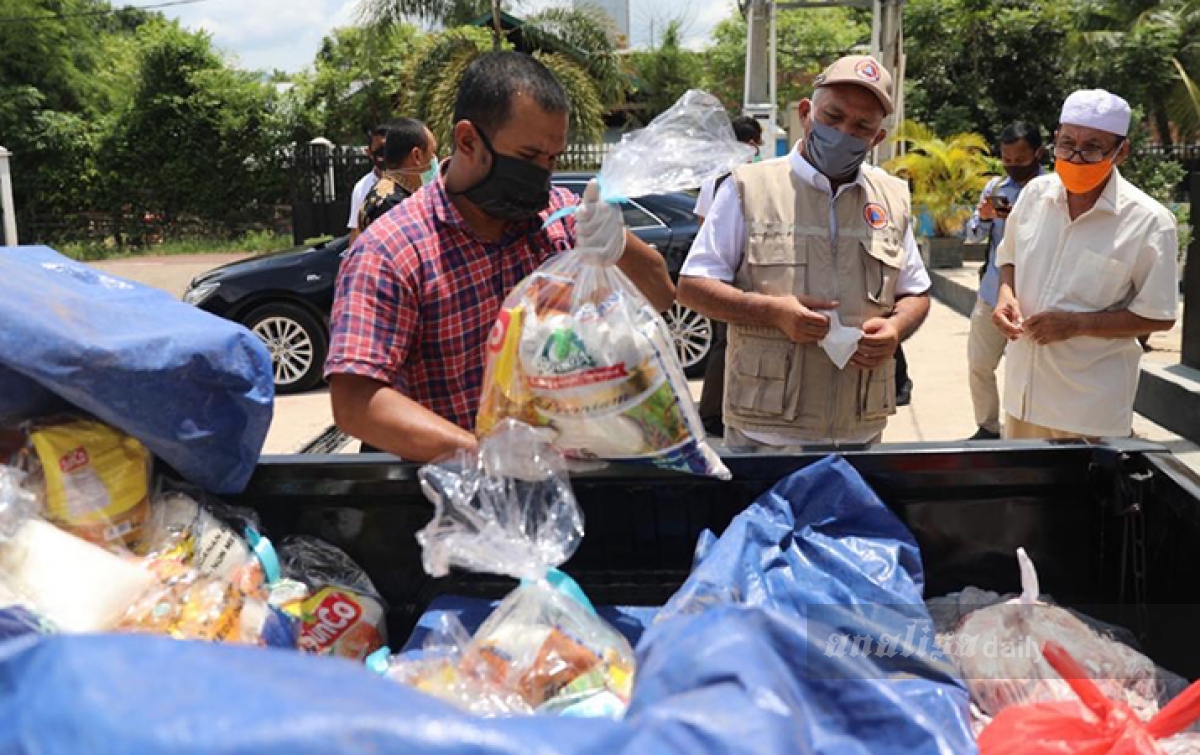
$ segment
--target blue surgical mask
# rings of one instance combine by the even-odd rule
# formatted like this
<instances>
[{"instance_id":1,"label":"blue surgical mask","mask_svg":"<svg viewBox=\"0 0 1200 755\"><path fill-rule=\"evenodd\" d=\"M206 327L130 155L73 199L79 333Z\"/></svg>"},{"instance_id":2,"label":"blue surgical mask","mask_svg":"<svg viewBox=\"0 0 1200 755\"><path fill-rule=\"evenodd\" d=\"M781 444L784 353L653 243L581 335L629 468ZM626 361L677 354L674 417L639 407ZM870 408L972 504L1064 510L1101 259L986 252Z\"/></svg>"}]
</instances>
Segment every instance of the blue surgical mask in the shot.
<instances>
[{"instance_id":1,"label":"blue surgical mask","mask_svg":"<svg viewBox=\"0 0 1200 755\"><path fill-rule=\"evenodd\" d=\"M427 185L434 182L437 178L439 173L440 163L436 155L432 160L428 169L420 174L422 185Z\"/></svg>"},{"instance_id":2,"label":"blue surgical mask","mask_svg":"<svg viewBox=\"0 0 1200 755\"><path fill-rule=\"evenodd\" d=\"M868 142L823 124L813 118L804 145L804 156L812 166L831 180L842 182L852 179L865 159L871 147Z\"/></svg>"}]
</instances>

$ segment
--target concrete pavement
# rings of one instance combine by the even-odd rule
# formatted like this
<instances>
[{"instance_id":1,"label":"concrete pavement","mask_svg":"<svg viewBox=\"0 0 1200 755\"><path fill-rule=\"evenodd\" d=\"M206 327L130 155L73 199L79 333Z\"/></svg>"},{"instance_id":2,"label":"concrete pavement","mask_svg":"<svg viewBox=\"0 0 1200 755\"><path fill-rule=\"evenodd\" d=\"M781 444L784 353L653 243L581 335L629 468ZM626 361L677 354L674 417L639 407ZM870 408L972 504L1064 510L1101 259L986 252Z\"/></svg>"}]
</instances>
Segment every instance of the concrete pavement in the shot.
<instances>
[{"instance_id":1,"label":"concrete pavement","mask_svg":"<svg viewBox=\"0 0 1200 755\"><path fill-rule=\"evenodd\" d=\"M111 275L124 278L167 291L177 298L181 298L191 280L198 275L213 268L250 257L246 254L213 254L209 255L179 255L156 257L140 257L94 262L89 264Z\"/></svg>"},{"instance_id":2,"label":"concrete pavement","mask_svg":"<svg viewBox=\"0 0 1200 755\"><path fill-rule=\"evenodd\" d=\"M962 311L973 305L974 293L978 286L977 268L964 268L931 270L936 296L939 292L955 303L955 310L935 298L929 321L906 345L914 387L913 405L902 412L893 419L884 435L884 441L923 440L942 440L967 437L975 431L967 377L966 349L969 319L954 310ZM1163 444L1200 474L1200 447L1135 412L1132 430L1137 437ZM1171 331L1154 334L1149 341L1153 351L1143 354L1143 364L1178 365L1180 357L1182 333L1182 317ZM928 375L934 392L933 397L927 394L922 375ZM1003 361L998 371L999 385L1003 392ZM968 425L957 434L948 434L965 421ZM953 286L938 285L947 282Z\"/></svg>"}]
</instances>

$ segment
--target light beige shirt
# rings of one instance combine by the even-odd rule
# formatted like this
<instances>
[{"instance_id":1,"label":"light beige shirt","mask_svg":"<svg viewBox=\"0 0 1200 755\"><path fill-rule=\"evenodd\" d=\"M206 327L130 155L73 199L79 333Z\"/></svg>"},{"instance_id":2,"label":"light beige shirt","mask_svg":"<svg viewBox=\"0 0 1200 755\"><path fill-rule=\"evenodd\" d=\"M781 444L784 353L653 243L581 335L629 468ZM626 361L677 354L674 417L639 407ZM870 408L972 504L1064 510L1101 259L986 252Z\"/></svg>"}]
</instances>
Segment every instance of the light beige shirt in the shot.
<instances>
[{"instance_id":1,"label":"light beige shirt","mask_svg":"<svg viewBox=\"0 0 1200 755\"><path fill-rule=\"evenodd\" d=\"M1147 319L1170 321L1176 318L1178 295L1177 266L1177 228L1172 212L1123 179L1116 170L1093 209L1071 222L1065 188L1057 175L1052 174L1033 179L1021 194L1008 219L1005 235L997 250L997 266L1014 265L1016 295L1025 319L1046 311L1089 312L1128 310ZM1006 413L1026 422L1086 436L1129 436L1132 426L1132 409L1138 381L1141 349L1135 339L1081 337L1041 346L1026 335L1008 345L1004 405Z\"/></svg>"}]
</instances>

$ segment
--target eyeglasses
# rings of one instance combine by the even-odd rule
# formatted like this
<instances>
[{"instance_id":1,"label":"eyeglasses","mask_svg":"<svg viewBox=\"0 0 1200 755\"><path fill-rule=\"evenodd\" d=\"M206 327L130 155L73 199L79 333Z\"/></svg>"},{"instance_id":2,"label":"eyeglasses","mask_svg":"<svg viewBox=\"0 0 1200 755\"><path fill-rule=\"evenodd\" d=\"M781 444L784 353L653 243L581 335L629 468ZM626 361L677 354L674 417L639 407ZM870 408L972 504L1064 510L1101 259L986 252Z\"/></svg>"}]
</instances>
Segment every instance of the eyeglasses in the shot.
<instances>
[{"instance_id":1,"label":"eyeglasses","mask_svg":"<svg viewBox=\"0 0 1200 755\"><path fill-rule=\"evenodd\" d=\"M1060 140L1055 142L1053 153L1056 159L1074 163L1076 157L1085 164L1094 164L1102 161L1116 152L1125 141L1124 136L1117 141L1115 146L1109 150L1096 147L1077 148L1073 142L1064 142Z\"/></svg>"}]
</instances>

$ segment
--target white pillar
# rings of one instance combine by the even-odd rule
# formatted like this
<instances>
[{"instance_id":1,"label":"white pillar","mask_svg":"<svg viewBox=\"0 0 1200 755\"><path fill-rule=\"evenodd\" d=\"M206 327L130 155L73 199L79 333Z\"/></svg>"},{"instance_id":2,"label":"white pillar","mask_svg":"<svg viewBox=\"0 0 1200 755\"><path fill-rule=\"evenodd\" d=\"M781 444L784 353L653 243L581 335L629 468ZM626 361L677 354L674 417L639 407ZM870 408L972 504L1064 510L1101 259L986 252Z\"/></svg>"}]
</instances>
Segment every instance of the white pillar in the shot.
<instances>
[{"instance_id":1,"label":"white pillar","mask_svg":"<svg viewBox=\"0 0 1200 755\"><path fill-rule=\"evenodd\" d=\"M314 156L319 155L324 158L325 174L320 199L326 203L330 203L336 200L336 183L334 165L334 144L326 138L318 137L310 140L309 145L315 148Z\"/></svg>"},{"instance_id":2,"label":"white pillar","mask_svg":"<svg viewBox=\"0 0 1200 755\"><path fill-rule=\"evenodd\" d=\"M3 219L3 231L2 240L4 245L11 246L16 246L18 242L16 219L9 162L12 153L0 145L0 215Z\"/></svg>"}]
</instances>

